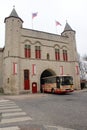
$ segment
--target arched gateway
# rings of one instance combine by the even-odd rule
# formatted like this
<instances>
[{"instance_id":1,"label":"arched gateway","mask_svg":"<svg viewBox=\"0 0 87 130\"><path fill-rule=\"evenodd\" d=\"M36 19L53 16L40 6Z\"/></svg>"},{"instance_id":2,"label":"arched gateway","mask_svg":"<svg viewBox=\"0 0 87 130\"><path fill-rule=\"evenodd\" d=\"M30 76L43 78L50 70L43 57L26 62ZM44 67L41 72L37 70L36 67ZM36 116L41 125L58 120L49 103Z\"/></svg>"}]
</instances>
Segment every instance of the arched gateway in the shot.
<instances>
[{"instance_id":1,"label":"arched gateway","mask_svg":"<svg viewBox=\"0 0 87 130\"><path fill-rule=\"evenodd\" d=\"M41 86L42 82L42 78L44 77L55 76L56 74L53 70L49 69L44 70L41 74L40 81L40 90L42 93L42 84Z\"/></svg>"}]
</instances>

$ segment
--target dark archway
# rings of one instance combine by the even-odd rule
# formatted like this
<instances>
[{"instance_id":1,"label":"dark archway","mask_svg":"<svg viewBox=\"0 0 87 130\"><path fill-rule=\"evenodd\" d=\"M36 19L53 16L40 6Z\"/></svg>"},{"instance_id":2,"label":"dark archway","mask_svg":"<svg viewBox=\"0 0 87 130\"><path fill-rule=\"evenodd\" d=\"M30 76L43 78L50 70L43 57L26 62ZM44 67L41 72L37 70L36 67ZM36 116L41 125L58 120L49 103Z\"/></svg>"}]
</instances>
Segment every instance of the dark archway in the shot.
<instances>
[{"instance_id":1,"label":"dark archway","mask_svg":"<svg viewBox=\"0 0 87 130\"><path fill-rule=\"evenodd\" d=\"M56 74L53 70L49 69L45 70L44 70L41 75L40 80L40 90L42 93L42 78L51 76L55 76Z\"/></svg>"}]
</instances>

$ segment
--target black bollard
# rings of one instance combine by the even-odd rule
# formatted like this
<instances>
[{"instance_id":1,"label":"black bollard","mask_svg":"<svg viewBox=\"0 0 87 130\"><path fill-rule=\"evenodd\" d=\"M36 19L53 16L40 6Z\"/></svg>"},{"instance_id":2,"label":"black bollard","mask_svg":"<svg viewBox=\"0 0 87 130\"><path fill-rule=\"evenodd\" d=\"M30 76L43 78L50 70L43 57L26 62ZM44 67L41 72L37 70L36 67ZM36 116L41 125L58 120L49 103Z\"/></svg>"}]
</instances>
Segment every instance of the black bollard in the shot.
<instances>
[{"instance_id":1,"label":"black bollard","mask_svg":"<svg viewBox=\"0 0 87 130\"><path fill-rule=\"evenodd\" d=\"M2 113L0 113L0 123L2 118Z\"/></svg>"}]
</instances>

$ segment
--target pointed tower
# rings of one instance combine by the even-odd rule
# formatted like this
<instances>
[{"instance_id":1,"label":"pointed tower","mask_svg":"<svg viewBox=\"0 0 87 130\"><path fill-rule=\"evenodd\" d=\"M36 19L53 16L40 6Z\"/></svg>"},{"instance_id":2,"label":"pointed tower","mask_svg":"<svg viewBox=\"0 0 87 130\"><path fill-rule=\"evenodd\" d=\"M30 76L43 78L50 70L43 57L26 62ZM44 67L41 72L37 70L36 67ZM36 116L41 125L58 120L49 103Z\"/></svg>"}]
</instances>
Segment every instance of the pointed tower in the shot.
<instances>
[{"instance_id":1,"label":"pointed tower","mask_svg":"<svg viewBox=\"0 0 87 130\"><path fill-rule=\"evenodd\" d=\"M80 88L80 75L79 71L78 58L77 49L76 44L76 40L75 36L76 32L72 29L68 23L66 21L66 24L64 30L61 34L61 35L66 37L69 45L69 54L71 65L71 70L73 74L75 84L75 88Z\"/></svg>"},{"instance_id":2,"label":"pointed tower","mask_svg":"<svg viewBox=\"0 0 87 130\"><path fill-rule=\"evenodd\" d=\"M20 31L22 27L23 20L19 17L14 7L9 17L6 17L4 21L5 23L5 47L6 51L5 52L5 56L9 55L8 54L8 52L10 56L15 55L13 56L18 56L19 50L18 45L19 43Z\"/></svg>"},{"instance_id":3,"label":"pointed tower","mask_svg":"<svg viewBox=\"0 0 87 130\"><path fill-rule=\"evenodd\" d=\"M70 42L70 47L72 51L71 54L72 52L71 56L73 54L72 59L72 60L77 61L78 60L77 55L76 41L75 37L75 33L76 33L70 26L66 21L66 24L64 30L61 34L62 36L66 36L68 39L69 44ZM74 52L75 53L73 53L73 52Z\"/></svg>"},{"instance_id":4,"label":"pointed tower","mask_svg":"<svg viewBox=\"0 0 87 130\"><path fill-rule=\"evenodd\" d=\"M18 69L19 71L19 62L20 46L20 42L21 32L23 21L18 15L14 7L10 15L8 16L10 17L6 17L4 21L5 23L5 42L4 57L4 78L3 82L4 86L4 92L7 93L18 93L19 89L18 91L19 87L19 76L20 78L19 74ZM13 72L17 71L16 72L16 73Z\"/></svg>"},{"instance_id":5,"label":"pointed tower","mask_svg":"<svg viewBox=\"0 0 87 130\"><path fill-rule=\"evenodd\" d=\"M66 23L66 24L63 32L68 31L73 31L73 30L67 22Z\"/></svg>"},{"instance_id":6,"label":"pointed tower","mask_svg":"<svg viewBox=\"0 0 87 130\"><path fill-rule=\"evenodd\" d=\"M62 33L63 36L68 36L68 34L70 34L70 32L73 32L75 36L75 31L70 27L70 25L66 22L65 28L64 28L64 31ZM69 32L69 33L68 33Z\"/></svg>"}]
</instances>

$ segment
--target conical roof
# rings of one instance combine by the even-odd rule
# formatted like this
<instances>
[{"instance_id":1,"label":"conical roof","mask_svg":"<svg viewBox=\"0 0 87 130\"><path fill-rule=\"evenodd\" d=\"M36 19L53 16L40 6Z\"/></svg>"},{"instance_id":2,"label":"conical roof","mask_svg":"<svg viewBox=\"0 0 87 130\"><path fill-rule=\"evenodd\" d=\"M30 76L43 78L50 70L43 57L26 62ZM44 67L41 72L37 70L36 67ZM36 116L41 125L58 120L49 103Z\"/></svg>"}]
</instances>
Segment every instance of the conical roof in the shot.
<instances>
[{"instance_id":1,"label":"conical roof","mask_svg":"<svg viewBox=\"0 0 87 130\"><path fill-rule=\"evenodd\" d=\"M65 31L73 31L73 30L67 22L66 23L64 30Z\"/></svg>"},{"instance_id":2,"label":"conical roof","mask_svg":"<svg viewBox=\"0 0 87 130\"><path fill-rule=\"evenodd\" d=\"M4 21L5 23L6 19L7 19L11 17L14 17L20 19L23 23L23 21L18 15L14 7L10 15L8 16L10 17L6 17Z\"/></svg>"},{"instance_id":3,"label":"conical roof","mask_svg":"<svg viewBox=\"0 0 87 130\"><path fill-rule=\"evenodd\" d=\"M19 19L19 17L14 7L10 15L10 17L13 16L14 17L18 17Z\"/></svg>"}]
</instances>

